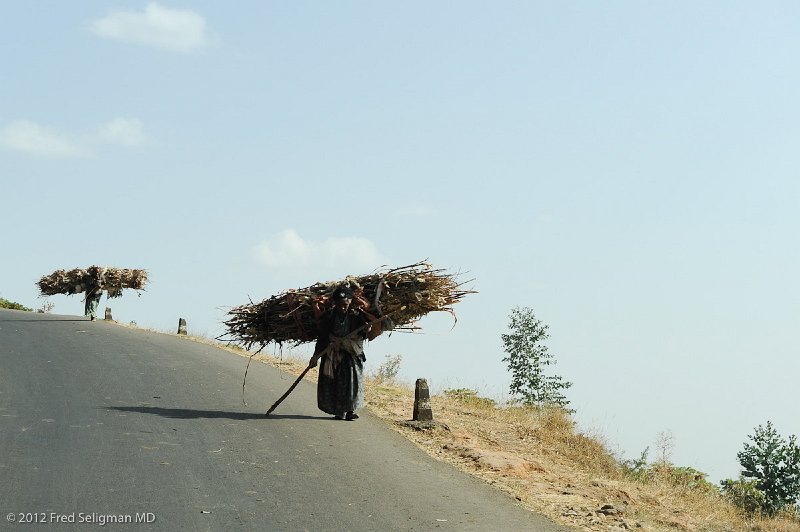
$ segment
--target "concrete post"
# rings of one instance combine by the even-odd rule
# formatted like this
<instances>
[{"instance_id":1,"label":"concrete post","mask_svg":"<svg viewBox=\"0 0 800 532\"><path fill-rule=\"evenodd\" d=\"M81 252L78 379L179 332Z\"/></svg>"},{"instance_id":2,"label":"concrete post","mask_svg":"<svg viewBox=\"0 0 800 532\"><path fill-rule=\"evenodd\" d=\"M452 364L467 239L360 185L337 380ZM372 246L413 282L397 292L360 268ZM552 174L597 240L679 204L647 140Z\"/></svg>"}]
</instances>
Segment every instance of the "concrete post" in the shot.
<instances>
[{"instance_id":1,"label":"concrete post","mask_svg":"<svg viewBox=\"0 0 800 532\"><path fill-rule=\"evenodd\" d=\"M183 318L179 318L179 322L177 334L182 335L187 335L186 320Z\"/></svg>"},{"instance_id":2,"label":"concrete post","mask_svg":"<svg viewBox=\"0 0 800 532\"><path fill-rule=\"evenodd\" d=\"M110 307L106 307L105 310L105 320L109 321L113 321L112 315L112 311Z\"/></svg>"},{"instance_id":3,"label":"concrete post","mask_svg":"<svg viewBox=\"0 0 800 532\"><path fill-rule=\"evenodd\" d=\"M415 400L413 410L413 421L433 421L433 415L430 400L430 395L427 380L421 378L416 380L415 393Z\"/></svg>"}]
</instances>

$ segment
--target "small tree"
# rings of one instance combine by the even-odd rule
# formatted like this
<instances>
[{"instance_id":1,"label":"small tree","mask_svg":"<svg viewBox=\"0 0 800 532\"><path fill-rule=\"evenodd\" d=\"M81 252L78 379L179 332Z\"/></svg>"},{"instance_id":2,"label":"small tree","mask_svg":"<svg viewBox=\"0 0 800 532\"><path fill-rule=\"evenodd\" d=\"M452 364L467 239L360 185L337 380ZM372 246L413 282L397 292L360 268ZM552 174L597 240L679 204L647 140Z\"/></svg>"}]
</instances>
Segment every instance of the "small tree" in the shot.
<instances>
[{"instance_id":1,"label":"small tree","mask_svg":"<svg viewBox=\"0 0 800 532\"><path fill-rule=\"evenodd\" d=\"M745 443L743 450L736 454L743 469L741 476L743 480L750 479L754 487L763 494L762 512L767 515L773 515L796 504L800 496L800 447L796 442L796 436L792 435L787 442L777 432L768 420L765 427L757 426L754 435L749 436L753 443Z\"/></svg>"},{"instance_id":2,"label":"small tree","mask_svg":"<svg viewBox=\"0 0 800 532\"><path fill-rule=\"evenodd\" d=\"M655 444L659 452L658 459L658 463L665 465L669 465L674 447L674 443L675 437L669 429L659 432Z\"/></svg>"},{"instance_id":3,"label":"small tree","mask_svg":"<svg viewBox=\"0 0 800 532\"><path fill-rule=\"evenodd\" d=\"M572 386L571 382L564 381L559 375L545 375L544 370L546 366L555 365L555 360L543 343L549 336L548 327L535 317L532 309L525 307L516 307L510 313L509 333L501 336L507 356L503 358L512 374L510 393L521 397L523 403L534 406L554 405L566 408L569 402L561 392Z\"/></svg>"}]
</instances>

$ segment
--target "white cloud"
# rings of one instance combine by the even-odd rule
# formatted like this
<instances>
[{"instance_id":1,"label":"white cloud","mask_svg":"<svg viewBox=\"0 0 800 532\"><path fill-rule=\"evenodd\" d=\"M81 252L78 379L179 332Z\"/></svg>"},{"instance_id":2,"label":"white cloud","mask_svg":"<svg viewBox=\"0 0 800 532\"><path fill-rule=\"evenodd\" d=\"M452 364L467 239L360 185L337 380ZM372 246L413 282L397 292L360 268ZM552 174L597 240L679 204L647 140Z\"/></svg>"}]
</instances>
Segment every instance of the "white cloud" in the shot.
<instances>
[{"instance_id":1,"label":"white cloud","mask_svg":"<svg viewBox=\"0 0 800 532\"><path fill-rule=\"evenodd\" d=\"M26 120L17 120L9 124L0 131L0 146L10 149L25 152L35 155L51 157L80 157L88 154L88 150L79 143L51 130L51 129Z\"/></svg>"},{"instance_id":2,"label":"white cloud","mask_svg":"<svg viewBox=\"0 0 800 532\"><path fill-rule=\"evenodd\" d=\"M268 267L280 269L297 265L305 266L309 264L314 254L309 243L305 242L295 231L289 229L281 232L274 236L268 241L263 242L256 246L256 255L258 259Z\"/></svg>"},{"instance_id":3,"label":"white cloud","mask_svg":"<svg viewBox=\"0 0 800 532\"><path fill-rule=\"evenodd\" d=\"M98 130L98 137L100 141L113 144L132 147L140 145L146 140L141 121L134 119L117 118L112 121L99 127Z\"/></svg>"},{"instance_id":4,"label":"white cloud","mask_svg":"<svg viewBox=\"0 0 800 532\"><path fill-rule=\"evenodd\" d=\"M154 46L177 52L190 52L206 46L210 39L204 18L193 11L170 9L163 7L156 3L149 3L143 12L127 11L116 11L105 17L92 22L91 29L96 35L106 38Z\"/></svg>"},{"instance_id":5,"label":"white cloud","mask_svg":"<svg viewBox=\"0 0 800 532\"><path fill-rule=\"evenodd\" d=\"M91 134L80 135L59 133L46 126L41 125L28 120L17 120L10 123L0 130L0 147L12 150L24 152L35 156L56 157L79 157L91 155L100 144L110 144L131 147L139 146L145 142L146 138L142 123L138 119L116 118L108 123L100 126Z\"/></svg>"},{"instance_id":6,"label":"white cloud","mask_svg":"<svg viewBox=\"0 0 800 532\"><path fill-rule=\"evenodd\" d=\"M257 260L272 270L288 273L301 272L313 269L316 274L337 277L349 274L360 274L370 272L388 263L387 259L381 254L370 240L359 237L332 237L320 242L306 241L295 230L287 229L254 247L254 254Z\"/></svg>"}]
</instances>

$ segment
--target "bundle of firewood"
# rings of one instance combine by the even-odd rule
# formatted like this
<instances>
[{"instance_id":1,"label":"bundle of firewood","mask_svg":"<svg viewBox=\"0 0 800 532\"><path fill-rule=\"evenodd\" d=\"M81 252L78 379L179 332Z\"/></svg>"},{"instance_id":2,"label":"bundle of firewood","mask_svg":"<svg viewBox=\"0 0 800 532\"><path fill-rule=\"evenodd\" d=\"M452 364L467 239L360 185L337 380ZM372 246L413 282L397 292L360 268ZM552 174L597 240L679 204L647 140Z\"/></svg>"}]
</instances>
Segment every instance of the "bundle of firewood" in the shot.
<instances>
[{"instance_id":1,"label":"bundle of firewood","mask_svg":"<svg viewBox=\"0 0 800 532\"><path fill-rule=\"evenodd\" d=\"M338 288L346 286L354 291L354 305L360 306L376 317L392 319L394 330L416 330L415 322L427 313L441 311L453 313L452 305L459 302L464 295L476 292L462 288L465 282L458 282L455 276L434 268L425 261L412 265L386 270L363 276L351 276L339 281L318 283L306 288L289 290L257 303L251 303L236 307L228 312L230 318L224 322L228 329L227 336L249 348L256 344L264 345L273 342L280 344L285 342L296 345L316 340L318 336L318 318L321 312L332 307L332 293Z\"/></svg>"},{"instance_id":2,"label":"bundle of firewood","mask_svg":"<svg viewBox=\"0 0 800 532\"><path fill-rule=\"evenodd\" d=\"M148 272L141 269L128 269L108 267L91 266L87 268L76 268L68 271L58 270L41 278L37 283L41 296L48 296L60 294L70 295L84 292L93 279L95 272L99 272L103 289L106 290L109 298L121 297L123 289L143 290L148 280Z\"/></svg>"}]
</instances>

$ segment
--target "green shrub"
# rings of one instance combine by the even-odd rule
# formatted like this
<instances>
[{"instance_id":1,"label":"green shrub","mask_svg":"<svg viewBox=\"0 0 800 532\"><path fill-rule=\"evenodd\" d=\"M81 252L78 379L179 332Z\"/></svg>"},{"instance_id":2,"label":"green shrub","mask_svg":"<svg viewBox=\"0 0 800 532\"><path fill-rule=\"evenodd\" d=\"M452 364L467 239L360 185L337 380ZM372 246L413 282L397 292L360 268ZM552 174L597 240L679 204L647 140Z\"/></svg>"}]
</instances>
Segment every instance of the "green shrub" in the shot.
<instances>
[{"instance_id":1,"label":"green shrub","mask_svg":"<svg viewBox=\"0 0 800 532\"><path fill-rule=\"evenodd\" d=\"M674 486L690 490L709 492L718 492L717 487L706 480L707 475L691 467L676 466L666 463L653 464L652 468L654 475L665 480Z\"/></svg>"},{"instance_id":2,"label":"green shrub","mask_svg":"<svg viewBox=\"0 0 800 532\"><path fill-rule=\"evenodd\" d=\"M374 378L379 383L395 383L400 367L402 356L398 354L399 355L391 356L387 355L384 361L380 364L375 373Z\"/></svg>"},{"instance_id":3,"label":"green shrub","mask_svg":"<svg viewBox=\"0 0 800 532\"><path fill-rule=\"evenodd\" d=\"M755 480L738 479L740 480L725 479L721 481L721 489L724 496L730 500L733 505L741 509L749 515L752 515L761 512L761 509L765 506L766 500L764 493L758 489Z\"/></svg>"},{"instance_id":4,"label":"green shrub","mask_svg":"<svg viewBox=\"0 0 800 532\"><path fill-rule=\"evenodd\" d=\"M18 303L9 301L3 298L0 298L0 308L4 308L8 309L25 311L32 312L32 309L24 306Z\"/></svg>"},{"instance_id":5,"label":"green shrub","mask_svg":"<svg viewBox=\"0 0 800 532\"><path fill-rule=\"evenodd\" d=\"M647 482L660 481L676 487L688 490L707 492L718 492L717 487L706 480L707 475L691 467L676 466L664 460L648 464L647 459L650 447L646 447L638 459L624 460L620 462L621 469L625 475L634 480L641 482Z\"/></svg>"},{"instance_id":6,"label":"green shrub","mask_svg":"<svg viewBox=\"0 0 800 532\"><path fill-rule=\"evenodd\" d=\"M645 481L649 479L650 467L649 469L647 460L649 452L649 445L642 452L639 458L635 459L622 460L620 463L621 468L624 474L637 481Z\"/></svg>"},{"instance_id":7,"label":"green shrub","mask_svg":"<svg viewBox=\"0 0 800 532\"><path fill-rule=\"evenodd\" d=\"M444 390L444 395L463 403L475 406L488 407L492 407L496 406L496 402L491 399L478 396L477 391L466 388L461 388L457 389L448 389Z\"/></svg>"}]
</instances>

